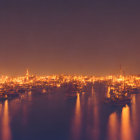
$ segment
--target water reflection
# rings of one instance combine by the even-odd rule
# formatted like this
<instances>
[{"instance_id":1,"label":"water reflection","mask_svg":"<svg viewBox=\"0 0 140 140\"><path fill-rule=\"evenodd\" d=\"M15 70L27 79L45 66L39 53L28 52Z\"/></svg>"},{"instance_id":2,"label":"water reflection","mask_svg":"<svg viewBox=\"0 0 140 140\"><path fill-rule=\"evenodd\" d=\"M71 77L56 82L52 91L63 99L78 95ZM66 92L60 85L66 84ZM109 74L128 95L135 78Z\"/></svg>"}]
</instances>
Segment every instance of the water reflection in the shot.
<instances>
[{"instance_id":1,"label":"water reflection","mask_svg":"<svg viewBox=\"0 0 140 140\"><path fill-rule=\"evenodd\" d=\"M9 121L9 116L8 105L8 101L7 99L4 103L4 111L3 109L4 113L3 111L2 124L2 140L11 140L11 131Z\"/></svg>"},{"instance_id":2,"label":"water reflection","mask_svg":"<svg viewBox=\"0 0 140 140\"><path fill-rule=\"evenodd\" d=\"M132 133L132 129L130 119L130 109L128 105L125 105L127 106L122 109L121 124L121 136L122 140L133 140Z\"/></svg>"},{"instance_id":3,"label":"water reflection","mask_svg":"<svg viewBox=\"0 0 140 140\"><path fill-rule=\"evenodd\" d=\"M78 92L77 97L75 110L74 123L73 121L72 131L73 135L72 136L73 138L71 139L76 140L80 139L80 135L81 121L81 114L80 99L80 95Z\"/></svg>"},{"instance_id":4,"label":"water reflection","mask_svg":"<svg viewBox=\"0 0 140 140\"><path fill-rule=\"evenodd\" d=\"M93 87L93 85L91 91L93 97L95 94L95 92Z\"/></svg>"},{"instance_id":5,"label":"water reflection","mask_svg":"<svg viewBox=\"0 0 140 140\"><path fill-rule=\"evenodd\" d=\"M117 113L116 112L112 113L109 117L109 126L108 124L109 130L109 140L118 140L119 139L117 133L118 135L118 124Z\"/></svg>"},{"instance_id":6,"label":"water reflection","mask_svg":"<svg viewBox=\"0 0 140 140\"><path fill-rule=\"evenodd\" d=\"M56 133L62 140L66 139L73 140L129 140L133 140L135 135L135 138L139 139L139 132L138 134L139 126L139 115L140 117L139 108L139 103L140 95L133 96L132 100L132 104L123 108L112 113L111 107L107 107L103 104L101 104L99 93L94 91L92 88L92 94L88 95L84 94L85 95L77 94L77 99L72 100L66 102L70 107L67 111L71 110L70 115L67 115L68 119L66 123L64 117L59 117L60 121L64 122L66 127L61 130L65 129L65 131L69 135L65 137L62 133L62 137ZM47 102L39 103L43 101L45 96L38 96L38 98L34 98L33 93L29 92L25 99L29 100L31 102L26 102L22 101L14 100L11 101L8 109L8 101L5 101L4 104L0 104L0 140L18 140L20 139L15 139L18 134L21 138L23 135L30 136L26 129L31 131L30 132L34 131L34 127L36 122L32 122L33 118L32 117L32 111L36 116L40 116L40 114L47 115L50 122L54 122L51 116L52 114L52 110L54 110L53 101L54 98L57 97L57 94L52 96L48 100ZM55 133L51 130L50 130L52 123L46 123L46 126L44 125L45 130L44 134L40 128L42 128L41 124L45 124L42 118L38 124L38 121L35 130L40 133L37 134L41 137L43 133L45 138L47 139L50 132L53 134ZM38 105L48 106L48 102L53 102L50 106L44 109L39 109L39 112L33 110L36 110ZM62 128L57 124L52 126L58 128ZM60 116L60 112L56 110L56 115ZM12 134L10 127L10 120L11 118L12 130ZM9 109L10 107L10 118L9 117ZM16 116L18 120L13 118ZM48 127L47 131L45 127ZM33 140L39 140L37 138ZM73 111L73 117L71 113L72 113ZM68 120L71 120L70 123ZM19 125L18 130L17 128ZM39 104L35 105L37 103Z\"/></svg>"},{"instance_id":7,"label":"water reflection","mask_svg":"<svg viewBox=\"0 0 140 140\"><path fill-rule=\"evenodd\" d=\"M2 108L2 104L0 102L0 116L1 118Z\"/></svg>"},{"instance_id":8,"label":"water reflection","mask_svg":"<svg viewBox=\"0 0 140 140\"><path fill-rule=\"evenodd\" d=\"M133 95L132 98L132 102L130 106L126 105L126 106L122 108L122 112L116 112L112 113L109 117L108 126L108 135L110 140L120 139L123 140L133 140L137 134L138 130L138 119L137 117L138 115L136 111L136 95ZM118 118L121 117L120 119Z\"/></svg>"},{"instance_id":9,"label":"water reflection","mask_svg":"<svg viewBox=\"0 0 140 140\"><path fill-rule=\"evenodd\" d=\"M99 138L99 111L98 100L96 96L96 94L93 88L92 89L93 103L94 104L93 111L93 115L94 121L93 125L94 123L93 132L94 140L98 140Z\"/></svg>"},{"instance_id":10,"label":"water reflection","mask_svg":"<svg viewBox=\"0 0 140 140\"><path fill-rule=\"evenodd\" d=\"M136 111L136 95L133 95L132 99L132 103L131 107L132 111L132 120L133 130L135 131L135 135L137 135L138 129L138 120L137 115L138 115Z\"/></svg>"},{"instance_id":11,"label":"water reflection","mask_svg":"<svg viewBox=\"0 0 140 140\"><path fill-rule=\"evenodd\" d=\"M28 100L31 101L32 101L32 91L28 91Z\"/></svg>"}]
</instances>

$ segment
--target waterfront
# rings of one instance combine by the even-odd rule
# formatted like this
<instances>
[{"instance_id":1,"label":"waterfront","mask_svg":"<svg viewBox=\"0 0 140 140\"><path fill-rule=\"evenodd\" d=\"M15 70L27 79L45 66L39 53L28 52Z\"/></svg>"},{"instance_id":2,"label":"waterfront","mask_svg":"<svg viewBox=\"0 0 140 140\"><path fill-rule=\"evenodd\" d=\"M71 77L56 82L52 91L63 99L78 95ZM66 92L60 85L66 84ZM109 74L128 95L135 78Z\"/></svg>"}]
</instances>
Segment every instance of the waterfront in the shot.
<instances>
[{"instance_id":1,"label":"waterfront","mask_svg":"<svg viewBox=\"0 0 140 140\"><path fill-rule=\"evenodd\" d=\"M136 140L140 139L139 129L140 125L140 110L139 112L140 104L140 95L138 94L132 96L132 104L129 106L127 105L121 109L112 109L112 107L106 107L100 99L101 93L97 90L96 93L92 87L88 94L77 94L77 99L66 99L64 95L61 90L50 94L34 94L31 92L24 94L19 98L11 100L7 100L1 103L0 104L0 140L39 140L37 139L45 140L47 139L52 140L59 140L57 139L66 140L112 140Z\"/></svg>"},{"instance_id":2,"label":"waterfront","mask_svg":"<svg viewBox=\"0 0 140 140\"><path fill-rule=\"evenodd\" d=\"M139 34L140 22L139 18L140 12L140 2L116 0L118 1L84 0L81 1L75 0L1 0L0 7L0 20L1 18L0 29L1 32L0 37L0 140L140 140L139 130L140 126L140 67L139 63L140 57L140 47Z\"/></svg>"}]
</instances>

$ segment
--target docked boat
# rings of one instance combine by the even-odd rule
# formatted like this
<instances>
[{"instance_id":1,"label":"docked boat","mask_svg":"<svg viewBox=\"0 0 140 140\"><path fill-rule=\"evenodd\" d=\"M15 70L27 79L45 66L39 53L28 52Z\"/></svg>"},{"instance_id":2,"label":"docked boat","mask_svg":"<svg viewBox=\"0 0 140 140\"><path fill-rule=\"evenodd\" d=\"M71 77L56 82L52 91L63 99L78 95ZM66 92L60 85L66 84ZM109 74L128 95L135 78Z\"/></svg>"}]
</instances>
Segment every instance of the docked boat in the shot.
<instances>
[{"instance_id":1,"label":"docked boat","mask_svg":"<svg viewBox=\"0 0 140 140\"><path fill-rule=\"evenodd\" d=\"M106 102L104 103L114 106L120 106L121 107L127 105L125 104L130 104L131 103L131 99L132 99L130 94L128 93L126 93L128 92L124 90L120 90L113 88L115 87L109 87L108 90L107 96L104 101Z\"/></svg>"},{"instance_id":2,"label":"docked boat","mask_svg":"<svg viewBox=\"0 0 140 140\"><path fill-rule=\"evenodd\" d=\"M113 106L125 106L126 104L130 104L131 102L131 98L129 97L125 97L121 98L107 98L105 99L105 103L109 104Z\"/></svg>"},{"instance_id":3,"label":"docked boat","mask_svg":"<svg viewBox=\"0 0 140 140\"><path fill-rule=\"evenodd\" d=\"M8 96L5 94L0 92L0 101L4 101L4 100L8 99Z\"/></svg>"}]
</instances>

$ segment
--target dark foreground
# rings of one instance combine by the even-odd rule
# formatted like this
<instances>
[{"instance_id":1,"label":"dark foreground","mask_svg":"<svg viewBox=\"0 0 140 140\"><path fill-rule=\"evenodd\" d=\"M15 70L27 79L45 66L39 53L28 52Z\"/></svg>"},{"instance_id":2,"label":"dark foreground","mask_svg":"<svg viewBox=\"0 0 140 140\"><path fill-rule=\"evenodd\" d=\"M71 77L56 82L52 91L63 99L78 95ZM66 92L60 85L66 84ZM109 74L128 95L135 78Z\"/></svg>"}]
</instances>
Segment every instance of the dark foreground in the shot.
<instances>
[{"instance_id":1,"label":"dark foreground","mask_svg":"<svg viewBox=\"0 0 140 140\"><path fill-rule=\"evenodd\" d=\"M139 132L140 128L140 95L133 95L132 104L128 106L122 108L114 108L104 105L100 99L100 94L92 90L90 94L86 94L77 95L77 98L71 99L67 99L62 92L47 94L42 95L38 94L34 94L30 92L21 96L20 98L14 99L9 101L7 100L1 103L0 104L0 140L140 140L140 134Z\"/></svg>"}]
</instances>

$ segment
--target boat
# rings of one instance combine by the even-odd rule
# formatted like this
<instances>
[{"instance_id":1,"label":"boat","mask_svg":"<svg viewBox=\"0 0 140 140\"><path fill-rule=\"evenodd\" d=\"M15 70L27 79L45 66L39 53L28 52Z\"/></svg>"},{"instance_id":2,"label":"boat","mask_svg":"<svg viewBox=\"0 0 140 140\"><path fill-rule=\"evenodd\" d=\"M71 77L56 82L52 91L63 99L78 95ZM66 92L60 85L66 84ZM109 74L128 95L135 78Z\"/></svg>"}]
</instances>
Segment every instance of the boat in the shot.
<instances>
[{"instance_id":1,"label":"boat","mask_svg":"<svg viewBox=\"0 0 140 140\"><path fill-rule=\"evenodd\" d=\"M119 107L124 106L127 104L130 104L131 102L131 98L129 97L124 97L122 98L107 98L105 99L105 103L109 104L113 106L121 106Z\"/></svg>"},{"instance_id":2,"label":"boat","mask_svg":"<svg viewBox=\"0 0 140 140\"><path fill-rule=\"evenodd\" d=\"M112 106L117 106L121 107L126 105L127 104L131 104L131 100L132 98L130 94L125 90L123 89L124 90L120 89L116 89L113 87L109 87L108 89L107 98L106 96L104 101L107 105L108 104Z\"/></svg>"}]
</instances>

